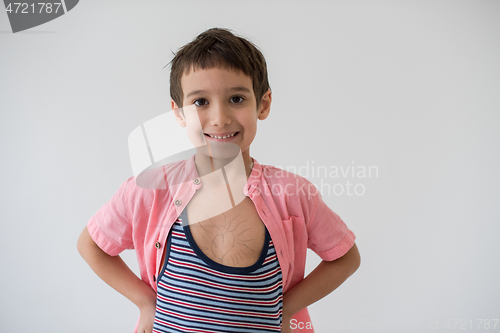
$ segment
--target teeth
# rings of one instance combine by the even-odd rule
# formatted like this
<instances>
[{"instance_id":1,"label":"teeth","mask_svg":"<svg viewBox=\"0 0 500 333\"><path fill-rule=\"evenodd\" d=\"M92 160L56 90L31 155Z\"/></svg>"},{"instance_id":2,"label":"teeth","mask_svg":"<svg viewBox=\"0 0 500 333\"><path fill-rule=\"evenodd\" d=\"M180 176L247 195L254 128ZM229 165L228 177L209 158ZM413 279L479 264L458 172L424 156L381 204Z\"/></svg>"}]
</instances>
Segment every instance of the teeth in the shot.
<instances>
[{"instance_id":1,"label":"teeth","mask_svg":"<svg viewBox=\"0 0 500 333\"><path fill-rule=\"evenodd\" d=\"M237 133L235 133L225 136L221 137L219 136L215 136L208 134L210 137L220 139L225 139L231 137L232 137Z\"/></svg>"}]
</instances>

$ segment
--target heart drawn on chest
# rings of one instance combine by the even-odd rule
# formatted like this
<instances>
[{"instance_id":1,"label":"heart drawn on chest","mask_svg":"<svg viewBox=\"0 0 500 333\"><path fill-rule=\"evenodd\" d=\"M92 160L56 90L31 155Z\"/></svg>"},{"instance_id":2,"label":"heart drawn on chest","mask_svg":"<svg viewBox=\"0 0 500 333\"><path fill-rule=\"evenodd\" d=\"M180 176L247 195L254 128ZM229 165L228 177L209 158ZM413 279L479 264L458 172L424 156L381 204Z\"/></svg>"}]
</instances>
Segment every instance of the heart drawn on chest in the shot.
<instances>
[{"instance_id":1,"label":"heart drawn on chest","mask_svg":"<svg viewBox=\"0 0 500 333\"><path fill-rule=\"evenodd\" d=\"M222 261L224 256L234 247L235 241L235 237L232 231L227 231L222 234L215 236L212 242L211 250L215 257Z\"/></svg>"}]
</instances>

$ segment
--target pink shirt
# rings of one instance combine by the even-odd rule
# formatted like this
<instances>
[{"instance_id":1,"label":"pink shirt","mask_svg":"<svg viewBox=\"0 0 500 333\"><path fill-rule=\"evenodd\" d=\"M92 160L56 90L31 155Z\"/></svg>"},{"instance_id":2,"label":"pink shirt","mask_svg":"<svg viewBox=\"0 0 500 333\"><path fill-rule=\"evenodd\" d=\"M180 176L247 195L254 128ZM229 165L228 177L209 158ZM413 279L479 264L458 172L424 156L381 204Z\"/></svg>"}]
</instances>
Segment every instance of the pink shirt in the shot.
<instances>
[{"instance_id":1,"label":"pink shirt","mask_svg":"<svg viewBox=\"0 0 500 333\"><path fill-rule=\"evenodd\" d=\"M254 158L254 167L242 192L252 200L274 243L282 273L284 294L304 278L307 247L311 249L324 260L331 261L343 256L354 244L355 236L338 215L324 203L319 192L310 181L300 176L268 165L261 165ZM165 189L145 189L137 186L133 176L124 182L111 199L90 220L87 225L89 233L98 246L109 255L115 256L127 249L135 249L142 279L146 283L156 292L157 288L156 281L161 268L161 261L168 234L174 222L195 193L202 185L195 166L194 155L189 159L169 164L163 167L168 184L179 184ZM310 318L306 308L294 315L297 328L294 333L313 333L313 329L307 329Z\"/></svg>"}]
</instances>

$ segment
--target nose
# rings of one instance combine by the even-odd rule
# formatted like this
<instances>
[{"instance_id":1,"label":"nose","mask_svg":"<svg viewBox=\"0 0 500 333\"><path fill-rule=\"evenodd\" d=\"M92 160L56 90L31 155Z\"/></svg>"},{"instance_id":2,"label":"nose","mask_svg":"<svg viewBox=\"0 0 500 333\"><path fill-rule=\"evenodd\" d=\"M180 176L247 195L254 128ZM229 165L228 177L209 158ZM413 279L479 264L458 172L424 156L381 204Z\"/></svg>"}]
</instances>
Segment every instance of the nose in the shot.
<instances>
[{"instance_id":1,"label":"nose","mask_svg":"<svg viewBox=\"0 0 500 333\"><path fill-rule=\"evenodd\" d=\"M229 125L231 124L231 120L230 115L228 108L221 104L216 104L211 108L210 117L210 121L212 126L225 127L223 126Z\"/></svg>"}]
</instances>

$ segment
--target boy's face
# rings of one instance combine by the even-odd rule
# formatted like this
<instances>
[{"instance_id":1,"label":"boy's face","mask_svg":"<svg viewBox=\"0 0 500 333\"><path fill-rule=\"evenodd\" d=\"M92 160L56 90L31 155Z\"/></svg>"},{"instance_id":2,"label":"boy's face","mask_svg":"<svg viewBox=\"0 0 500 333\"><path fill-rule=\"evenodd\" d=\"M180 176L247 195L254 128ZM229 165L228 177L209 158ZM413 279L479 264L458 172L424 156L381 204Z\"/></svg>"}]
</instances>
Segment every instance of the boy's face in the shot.
<instances>
[{"instance_id":1,"label":"boy's face","mask_svg":"<svg viewBox=\"0 0 500 333\"><path fill-rule=\"evenodd\" d=\"M257 120L266 119L270 111L271 97L270 90L265 93L258 109L253 88L252 79L240 71L218 68L198 69L182 76L181 83L183 94L183 107L195 105L206 142L230 142L239 146L245 162L252 162L249 153L249 148L255 137L257 128ZM182 127L186 126L186 122L180 113L176 112L177 121ZM172 109L177 109L178 107L172 99ZM211 137L210 135L219 137L230 136L226 138L220 139Z\"/></svg>"}]
</instances>

